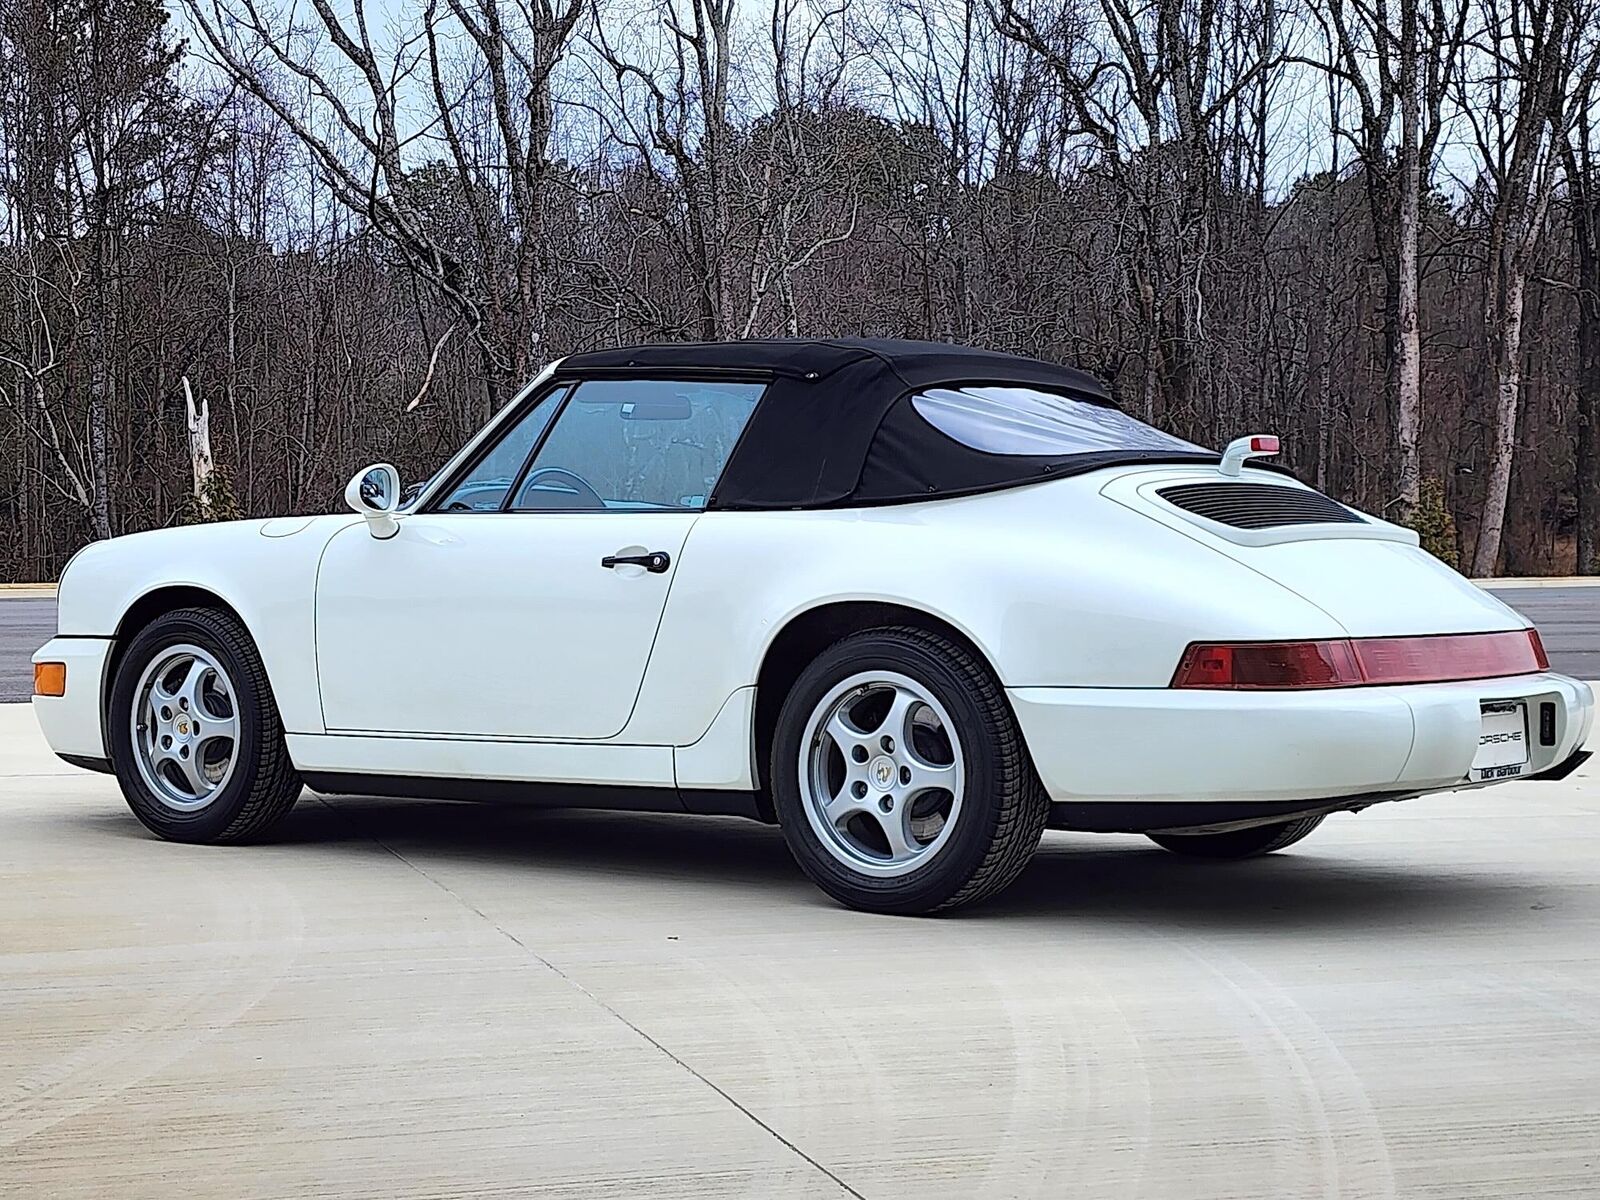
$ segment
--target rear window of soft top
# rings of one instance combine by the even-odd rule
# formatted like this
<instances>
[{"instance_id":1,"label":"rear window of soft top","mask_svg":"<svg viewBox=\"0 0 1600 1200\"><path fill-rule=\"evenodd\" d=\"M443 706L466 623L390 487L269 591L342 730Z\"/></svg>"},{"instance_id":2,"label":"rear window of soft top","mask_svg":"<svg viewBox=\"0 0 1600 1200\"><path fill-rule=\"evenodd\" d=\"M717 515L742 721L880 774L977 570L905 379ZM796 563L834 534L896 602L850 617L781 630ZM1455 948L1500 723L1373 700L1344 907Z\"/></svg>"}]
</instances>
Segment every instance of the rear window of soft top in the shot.
<instances>
[{"instance_id":1,"label":"rear window of soft top","mask_svg":"<svg viewBox=\"0 0 1600 1200\"><path fill-rule=\"evenodd\" d=\"M1052 456L1120 450L1184 453L1205 452L1204 448L1152 427L1111 406L1022 386L976 385L929 389L914 396L911 403L920 416L943 434L975 450L991 454Z\"/></svg>"}]
</instances>

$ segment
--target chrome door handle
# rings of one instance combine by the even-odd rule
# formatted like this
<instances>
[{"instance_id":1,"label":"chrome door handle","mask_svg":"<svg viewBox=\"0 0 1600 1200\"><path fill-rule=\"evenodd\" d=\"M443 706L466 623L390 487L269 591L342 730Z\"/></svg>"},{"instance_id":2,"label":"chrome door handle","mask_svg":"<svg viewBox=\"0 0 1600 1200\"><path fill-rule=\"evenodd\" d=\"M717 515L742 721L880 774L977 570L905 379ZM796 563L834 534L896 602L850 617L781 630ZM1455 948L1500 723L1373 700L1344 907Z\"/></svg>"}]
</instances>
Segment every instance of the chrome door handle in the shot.
<instances>
[{"instance_id":1,"label":"chrome door handle","mask_svg":"<svg viewBox=\"0 0 1600 1200\"><path fill-rule=\"evenodd\" d=\"M604 568L614 568L623 564L641 566L651 573L664 573L669 569L671 561L670 556L665 552L658 551L637 555L609 555L602 558L599 564Z\"/></svg>"}]
</instances>

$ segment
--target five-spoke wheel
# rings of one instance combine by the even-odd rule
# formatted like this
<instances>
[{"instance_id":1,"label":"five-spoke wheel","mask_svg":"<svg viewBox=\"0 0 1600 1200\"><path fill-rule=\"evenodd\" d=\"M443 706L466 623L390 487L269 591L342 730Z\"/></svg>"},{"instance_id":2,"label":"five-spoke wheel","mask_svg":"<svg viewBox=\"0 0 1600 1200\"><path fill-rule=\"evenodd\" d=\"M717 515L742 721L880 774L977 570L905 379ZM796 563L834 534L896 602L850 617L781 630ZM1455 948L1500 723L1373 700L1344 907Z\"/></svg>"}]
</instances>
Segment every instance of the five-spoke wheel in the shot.
<instances>
[{"instance_id":1,"label":"five-spoke wheel","mask_svg":"<svg viewBox=\"0 0 1600 1200\"><path fill-rule=\"evenodd\" d=\"M112 764L130 809L151 831L171 840L194 842L240 841L259 835L293 806L302 784L289 759L282 726L259 653L244 626L229 612L191 607L160 616L122 645L108 703L107 733Z\"/></svg>"},{"instance_id":2,"label":"five-spoke wheel","mask_svg":"<svg viewBox=\"0 0 1600 1200\"><path fill-rule=\"evenodd\" d=\"M803 870L829 894L854 907L883 912L920 913L956 907L989 896L1016 878L1039 841L1049 807L1006 699L991 671L968 647L927 629L889 628L853 634L823 651L795 680L778 716L769 774L774 802L786 841Z\"/></svg>"},{"instance_id":3,"label":"five-spoke wheel","mask_svg":"<svg viewBox=\"0 0 1600 1200\"><path fill-rule=\"evenodd\" d=\"M211 803L228 782L237 759L238 717L232 681L213 655L198 646L185 644L172 647L152 659L137 683L131 719L136 763L144 780L161 801L181 811L191 811Z\"/></svg>"},{"instance_id":4,"label":"five-spoke wheel","mask_svg":"<svg viewBox=\"0 0 1600 1200\"><path fill-rule=\"evenodd\" d=\"M954 828L964 794L964 762L952 720L926 687L903 674L879 671L853 675L832 688L815 707L805 735L806 754L799 780L809 819L824 847L850 868L887 877L913 870L940 851Z\"/></svg>"}]
</instances>

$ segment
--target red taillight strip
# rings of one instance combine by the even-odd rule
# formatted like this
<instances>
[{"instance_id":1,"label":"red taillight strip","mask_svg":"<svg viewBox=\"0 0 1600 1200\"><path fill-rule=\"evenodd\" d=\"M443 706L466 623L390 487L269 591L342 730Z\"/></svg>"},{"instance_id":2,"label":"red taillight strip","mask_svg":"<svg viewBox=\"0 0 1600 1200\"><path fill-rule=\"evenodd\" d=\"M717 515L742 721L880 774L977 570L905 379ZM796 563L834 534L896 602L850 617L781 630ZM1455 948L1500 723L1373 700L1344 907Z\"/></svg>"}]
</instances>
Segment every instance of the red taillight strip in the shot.
<instances>
[{"instance_id":1,"label":"red taillight strip","mask_svg":"<svg viewBox=\"0 0 1600 1200\"><path fill-rule=\"evenodd\" d=\"M1542 638L1536 628L1530 627L1527 632L1537 666L1540 671L1548 670L1549 665L1547 655L1542 643Z\"/></svg>"},{"instance_id":2,"label":"red taillight strip","mask_svg":"<svg viewBox=\"0 0 1600 1200\"><path fill-rule=\"evenodd\" d=\"M1546 670L1549 664L1536 629L1490 633L1344 639L1299 642L1193 643L1185 650L1170 685L1175 688L1272 689L1329 688L1457 681L1512 676Z\"/></svg>"}]
</instances>

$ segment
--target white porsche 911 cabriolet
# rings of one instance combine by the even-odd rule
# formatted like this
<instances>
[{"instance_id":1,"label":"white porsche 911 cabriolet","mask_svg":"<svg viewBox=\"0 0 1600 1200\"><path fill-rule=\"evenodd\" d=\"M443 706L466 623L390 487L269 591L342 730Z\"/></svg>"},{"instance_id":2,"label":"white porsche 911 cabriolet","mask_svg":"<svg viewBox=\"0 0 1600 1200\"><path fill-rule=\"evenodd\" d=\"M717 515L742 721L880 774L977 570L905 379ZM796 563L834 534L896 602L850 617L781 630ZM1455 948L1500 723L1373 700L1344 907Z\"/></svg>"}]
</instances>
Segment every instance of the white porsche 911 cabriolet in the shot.
<instances>
[{"instance_id":1,"label":"white porsche 911 cabriolet","mask_svg":"<svg viewBox=\"0 0 1600 1200\"><path fill-rule=\"evenodd\" d=\"M1241 438L1218 455L1132 420L1089 375L1035 361L942 345L885 341L802 340L654 346L581 354L549 366L407 504L391 466L361 471L345 494L357 516L284 517L151 532L90 545L71 562L59 586L59 634L36 654L35 707L49 744L68 762L114 772L136 817L164 839L219 843L260 837L308 787L327 793L499 800L746 816L778 824L801 868L832 897L867 910L928 913L992 896L1020 873L1046 827L1143 833L1178 854L1234 859L1287 847L1332 812L1513 778L1560 777L1581 762L1594 704L1588 686L1549 671L1538 635L1524 620L1422 551L1414 533L1343 506L1258 459L1277 451L1276 438Z\"/></svg>"}]
</instances>

